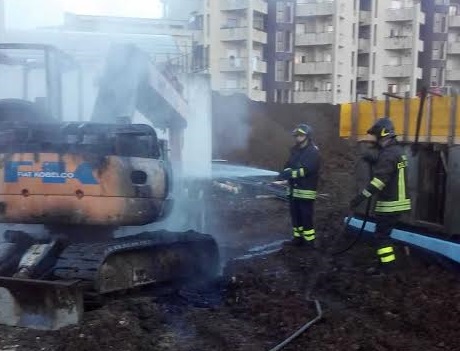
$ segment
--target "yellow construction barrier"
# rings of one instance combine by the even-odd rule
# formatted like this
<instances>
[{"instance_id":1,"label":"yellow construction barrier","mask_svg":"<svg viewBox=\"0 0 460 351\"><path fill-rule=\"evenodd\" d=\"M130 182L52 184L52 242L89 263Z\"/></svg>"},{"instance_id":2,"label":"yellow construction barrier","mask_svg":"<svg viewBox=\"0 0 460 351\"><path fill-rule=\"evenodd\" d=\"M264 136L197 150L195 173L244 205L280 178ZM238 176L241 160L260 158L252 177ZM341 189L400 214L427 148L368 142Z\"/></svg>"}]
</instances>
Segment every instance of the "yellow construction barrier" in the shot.
<instances>
[{"instance_id":1,"label":"yellow construction barrier","mask_svg":"<svg viewBox=\"0 0 460 351\"><path fill-rule=\"evenodd\" d=\"M408 98L400 100L394 99L387 101L382 100L373 102L367 101L356 103L341 104L340 109L340 136L344 138L352 138L358 140L368 140L369 136L366 133L375 120L379 117L385 116L386 106L389 111L389 116L392 120L395 126L396 131L401 140L410 142L415 140L417 124L417 119L420 103L420 98ZM419 142L428 142L452 144L460 144L460 97L455 97L447 96L443 97L435 96L428 96L425 102L419 137Z\"/></svg>"}]
</instances>

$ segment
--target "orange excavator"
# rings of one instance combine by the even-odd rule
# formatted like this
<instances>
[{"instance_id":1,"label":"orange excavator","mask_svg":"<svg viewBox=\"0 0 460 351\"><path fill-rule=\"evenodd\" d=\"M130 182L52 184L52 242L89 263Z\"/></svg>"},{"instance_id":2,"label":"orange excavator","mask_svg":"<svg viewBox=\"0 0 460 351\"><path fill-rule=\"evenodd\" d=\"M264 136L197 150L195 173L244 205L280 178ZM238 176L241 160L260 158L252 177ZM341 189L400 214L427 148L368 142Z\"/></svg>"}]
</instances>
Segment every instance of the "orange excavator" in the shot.
<instances>
[{"instance_id":1,"label":"orange excavator","mask_svg":"<svg viewBox=\"0 0 460 351\"><path fill-rule=\"evenodd\" d=\"M166 283L194 279L206 279L216 276L219 266L219 254L216 242L212 236L195 232L144 231L130 236L115 238L116 229L162 222L171 212L172 203L173 165L180 164L180 146L181 134L187 123L187 104L176 85L172 85L143 52L132 45L112 46L109 54L90 121L65 121L62 99L62 75L71 70L80 71L78 62L51 46L26 44L0 44L0 82L4 87L8 85L6 72L14 71L22 73L22 96L0 100L0 221L4 227L0 240L0 324L41 329L57 329L80 321L85 293L101 295L154 283ZM155 129L148 125L130 123L135 112L140 112L156 127L169 130L169 143L158 139ZM37 76L43 77L46 91L39 97L35 87ZM28 225L43 225L39 231L27 232ZM81 103L81 92L74 100ZM76 106L77 111L82 112L81 106Z\"/></svg>"}]
</instances>

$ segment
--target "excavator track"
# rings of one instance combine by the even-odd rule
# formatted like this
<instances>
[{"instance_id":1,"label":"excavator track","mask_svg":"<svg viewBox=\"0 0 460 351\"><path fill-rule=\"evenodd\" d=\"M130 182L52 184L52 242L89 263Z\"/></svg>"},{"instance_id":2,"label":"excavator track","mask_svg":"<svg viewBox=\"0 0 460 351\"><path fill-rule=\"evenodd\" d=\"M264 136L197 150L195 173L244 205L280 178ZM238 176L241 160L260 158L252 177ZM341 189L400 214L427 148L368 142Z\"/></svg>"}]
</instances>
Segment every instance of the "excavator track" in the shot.
<instances>
[{"instance_id":1,"label":"excavator track","mask_svg":"<svg viewBox=\"0 0 460 351\"><path fill-rule=\"evenodd\" d=\"M148 232L133 236L115 239L109 242L97 243L72 244L62 251L54 267L53 274L58 280L81 280L89 289L101 294L124 290L152 283L162 283L184 279L205 279L217 275L219 268L219 255L217 245L212 236L191 231L180 233L162 231L160 232Z\"/></svg>"}]
</instances>

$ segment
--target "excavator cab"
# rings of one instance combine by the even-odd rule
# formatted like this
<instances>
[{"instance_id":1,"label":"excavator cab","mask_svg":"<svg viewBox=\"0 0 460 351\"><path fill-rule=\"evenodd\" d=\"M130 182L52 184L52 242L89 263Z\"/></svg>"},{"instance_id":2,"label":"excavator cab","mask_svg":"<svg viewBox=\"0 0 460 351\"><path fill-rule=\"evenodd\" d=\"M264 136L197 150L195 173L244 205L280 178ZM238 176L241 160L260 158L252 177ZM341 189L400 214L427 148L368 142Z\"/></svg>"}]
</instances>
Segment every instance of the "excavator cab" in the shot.
<instances>
[{"instance_id":1,"label":"excavator cab","mask_svg":"<svg viewBox=\"0 0 460 351\"><path fill-rule=\"evenodd\" d=\"M82 72L78 63L70 56L50 45L13 43L0 43L0 115L1 119L43 121L64 120L63 105L71 102L74 112L66 119L81 120L83 115Z\"/></svg>"}]
</instances>

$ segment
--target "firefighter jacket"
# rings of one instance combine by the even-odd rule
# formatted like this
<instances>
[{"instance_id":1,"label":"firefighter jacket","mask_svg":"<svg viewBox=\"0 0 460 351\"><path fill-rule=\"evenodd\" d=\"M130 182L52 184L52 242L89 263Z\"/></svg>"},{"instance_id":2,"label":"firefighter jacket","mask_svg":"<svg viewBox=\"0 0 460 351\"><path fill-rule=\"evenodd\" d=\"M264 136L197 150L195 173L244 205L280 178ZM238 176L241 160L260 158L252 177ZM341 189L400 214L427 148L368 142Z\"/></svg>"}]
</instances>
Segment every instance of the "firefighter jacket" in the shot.
<instances>
[{"instance_id":1,"label":"firefighter jacket","mask_svg":"<svg viewBox=\"0 0 460 351\"><path fill-rule=\"evenodd\" d=\"M291 150L290 156L288 161L285 165L284 171L280 173L280 178L289 181L288 195L292 198L296 199L315 200L317 193L318 175L320 167L320 159L319 150L317 146L311 142L305 147L294 146Z\"/></svg>"},{"instance_id":2,"label":"firefighter jacket","mask_svg":"<svg viewBox=\"0 0 460 351\"><path fill-rule=\"evenodd\" d=\"M411 202L408 191L407 182L407 169L408 163L407 158L401 145L394 139L391 143L382 148L379 153L378 157L373 167L373 177L367 187L363 190L362 194L366 199L376 194L376 200L375 213L382 214L396 214L409 211L411 210Z\"/></svg>"}]
</instances>

